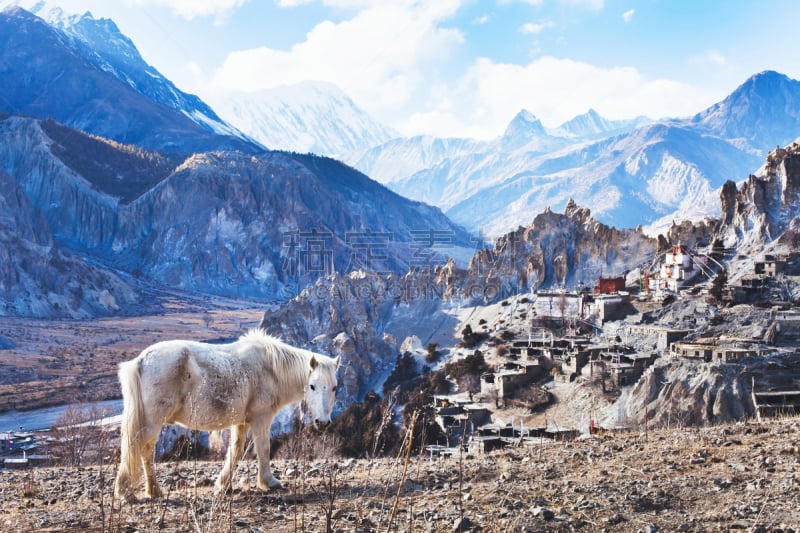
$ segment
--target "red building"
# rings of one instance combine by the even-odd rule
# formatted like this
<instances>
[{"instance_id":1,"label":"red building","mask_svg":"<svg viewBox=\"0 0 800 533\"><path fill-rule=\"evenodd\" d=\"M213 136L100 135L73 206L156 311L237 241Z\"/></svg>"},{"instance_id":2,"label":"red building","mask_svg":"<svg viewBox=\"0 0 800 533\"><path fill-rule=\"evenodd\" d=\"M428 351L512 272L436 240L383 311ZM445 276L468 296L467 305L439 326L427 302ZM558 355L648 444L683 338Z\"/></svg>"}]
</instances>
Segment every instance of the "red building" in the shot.
<instances>
[{"instance_id":1,"label":"red building","mask_svg":"<svg viewBox=\"0 0 800 533\"><path fill-rule=\"evenodd\" d=\"M619 277L612 277L606 278L600 277L597 284L594 289L594 294L611 294L625 290L625 278L621 276Z\"/></svg>"}]
</instances>

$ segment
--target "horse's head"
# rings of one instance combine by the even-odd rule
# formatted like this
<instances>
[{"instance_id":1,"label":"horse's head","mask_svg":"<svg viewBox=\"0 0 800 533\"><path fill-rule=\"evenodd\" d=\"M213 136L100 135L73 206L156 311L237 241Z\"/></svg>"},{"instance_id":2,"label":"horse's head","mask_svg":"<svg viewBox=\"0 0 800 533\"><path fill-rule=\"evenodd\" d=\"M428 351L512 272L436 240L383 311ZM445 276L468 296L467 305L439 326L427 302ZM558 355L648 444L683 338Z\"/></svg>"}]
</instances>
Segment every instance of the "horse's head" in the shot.
<instances>
[{"instance_id":1,"label":"horse's head","mask_svg":"<svg viewBox=\"0 0 800 533\"><path fill-rule=\"evenodd\" d=\"M319 361L316 356L312 356L310 363L311 368L305 396L305 400L316 426L325 427L331 423L331 416L338 384L336 375L340 361L339 357L335 358L332 363Z\"/></svg>"}]
</instances>

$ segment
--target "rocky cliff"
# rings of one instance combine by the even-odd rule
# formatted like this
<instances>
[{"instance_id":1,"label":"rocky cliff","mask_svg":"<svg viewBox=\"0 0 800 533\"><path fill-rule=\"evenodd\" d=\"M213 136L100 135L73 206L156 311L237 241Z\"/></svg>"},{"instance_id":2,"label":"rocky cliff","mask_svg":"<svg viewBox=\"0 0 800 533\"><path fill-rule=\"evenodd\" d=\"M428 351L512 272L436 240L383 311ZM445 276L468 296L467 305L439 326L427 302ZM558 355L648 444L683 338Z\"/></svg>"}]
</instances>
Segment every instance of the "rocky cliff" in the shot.
<instances>
[{"instance_id":1,"label":"rocky cliff","mask_svg":"<svg viewBox=\"0 0 800 533\"><path fill-rule=\"evenodd\" d=\"M96 267L57 244L48 228L48 223L37 208L32 205L22 188L4 171L0 169L0 316L64 317L77 318L117 313L140 301L134 286L109 270Z\"/></svg>"},{"instance_id":2,"label":"rocky cliff","mask_svg":"<svg viewBox=\"0 0 800 533\"><path fill-rule=\"evenodd\" d=\"M800 356L796 353L781 353L768 357L753 357L734 363L707 363L677 358L660 359L642 377L612 411L605 422L608 427L614 426L619 413L623 413L627 424L654 427L699 426L725 423L756 417L756 409L752 395L754 383L757 391L782 390L792 386L792 380L800 377Z\"/></svg>"},{"instance_id":3,"label":"rocky cliff","mask_svg":"<svg viewBox=\"0 0 800 533\"><path fill-rule=\"evenodd\" d=\"M744 248L757 247L779 238L783 232L796 225L796 219L800 214L800 145L796 142L785 148L777 148L769 154L762 172L757 175L750 175L739 190L731 180L723 186L721 194L721 223L720 232L727 245L731 246L736 244Z\"/></svg>"},{"instance_id":4,"label":"rocky cliff","mask_svg":"<svg viewBox=\"0 0 800 533\"><path fill-rule=\"evenodd\" d=\"M431 269L416 270L401 276L360 271L347 275L334 275L321 279L282 307L265 313L261 326L269 332L295 344L317 348L330 355L343 357L342 390L338 396L341 406L360 399L368 390L377 389L396 363L399 345L412 334L424 337L435 330L454 329L457 325L447 311L463 305L480 305L498 301L518 292L564 285L574 287L581 279L593 284L600 272L618 275L652 259L658 242L635 230L616 230L593 220L588 209L579 208L572 201L563 214L548 212L538 215L531 226L519 229L499 239L492 249L481 250L471 260L468 268L461 268L453 261Z\"/></svg>"}]
</instances>

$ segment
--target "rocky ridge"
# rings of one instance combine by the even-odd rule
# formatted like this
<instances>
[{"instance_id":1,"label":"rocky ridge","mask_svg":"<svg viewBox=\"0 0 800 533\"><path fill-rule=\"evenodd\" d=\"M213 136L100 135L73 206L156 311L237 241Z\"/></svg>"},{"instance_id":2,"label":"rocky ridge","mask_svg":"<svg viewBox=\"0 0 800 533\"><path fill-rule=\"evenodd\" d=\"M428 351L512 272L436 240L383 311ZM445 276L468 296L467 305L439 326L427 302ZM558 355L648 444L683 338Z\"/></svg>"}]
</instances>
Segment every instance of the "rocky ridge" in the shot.
<instances>
[{"instance_id":1,"label":"rocky ridge","mask_svg":"<svg viewBox=\"0 0 800 533\"><path fill-rule=\"evenodd\" d=\"M469 234L448 220L438 209L404 199L356 171L333 160L309 155L265 152L257 156L236 152L209 152L184 159L92 137L53 122L11 115L0 117L0 166L10 187L27 198L12 203L5 219L8 224L20 222L20 237L31 233L21 220L44 222L38 231L60 247L90 257L93 261L137 275L143 280L195 292L278 301L291 298L322 274L368 266L384 272L404 272L426 242L425 231L443 233L453 254L469 247ZM49 316L51 305L43 303L33 316ZM119 304L131 301L120 296ZM431 263L443 259L430 257Z\"/></svg>"}]
</instances>

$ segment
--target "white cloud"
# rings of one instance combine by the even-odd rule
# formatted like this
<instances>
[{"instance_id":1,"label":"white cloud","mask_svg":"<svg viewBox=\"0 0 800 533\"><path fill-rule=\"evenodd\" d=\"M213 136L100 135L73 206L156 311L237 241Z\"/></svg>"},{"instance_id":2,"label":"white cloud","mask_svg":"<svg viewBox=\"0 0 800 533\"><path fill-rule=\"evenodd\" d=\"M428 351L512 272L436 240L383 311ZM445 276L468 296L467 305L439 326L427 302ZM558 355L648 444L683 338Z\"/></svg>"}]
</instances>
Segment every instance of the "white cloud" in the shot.
<instances>
[{"instance_id":1,"label":"white cloud","mask_svg":"<svg viewBox=\"0 0 800 533\"><path fill-rule=\"evenodd\" d=\"M630 9L622 14L623 21L628 24L632 19L635 13L635 9Z\"/></svg>"},{"instance_id":2,"label":"white cloud","mask_svg":"<svg viewBox=\"0 0 800 533\"><path fill-rule=\"evenodd\" d=\"M453 137L494 138L502 133L510 120L523 108L530 110L549 126L556 126L592 108L608 118L617 119L646 115L654 118L690 115L716 101L720 96L690 85L667 79L649 78L633 67L601 67L573 60L548 56L537 57L526 64L500 63L488 58L477 58L459 74L445 78L442 72L466 37L459 30L448 26L463 0L316 0L339 6L366 6L341 22L321 21L299 42L287 49L261 47L230 53L202 92L208 100L216 90L241 90L252 91L311 80L327 81L336 84L360 106L404 135L427 134ZM522 26L519 31L533 33L556 25L550 20ZM581 0L584 7L603 6L602 2ZM280 0L297 4L304 0Z\"/></svg>"},{"instance_id":3,"label":"white cloud","mask_svg":"<svg viewBox=\"0 0 800 533\"><path fill-rule=\"evenodd\" d=\"M171 10L177 15L190 20L196 17L213 16L221 19L245 4L249 0L129 0L132 4L140 6L154 6L163 7Z\"/></svg>"},{"instance_id":4,"label":"white cloud","mask_svg":"<svg viewBox=\"0 0 800 533\"><path fill-rule=\"evenodd\" d=\"M473 25L482 25L488 22L490 16L486 15L482 15L473 19L472 22Z\"/></svg>"},{"instance_id":5,"label":"white cloud","mask_svg":"<svg viewBox=\"0 0 800 533\"><path fill-rule=\"evenodd\" d=\"M504 4L510 4L516 1L520 3L528 4L536 7L541 6L544 2L544 0L497 0L499 4L503 5Z\"/></svg>"},{"instance_id":6,"label":"white cloud","mask_svg":"<svg viewBox=\"0 0 800 533\"><path fill-rule=\"evenodd\" d=\"M714 102L718 95L673 80L648 78L632 67L600 67L577 61L546 56L537 59L526 65L497 63L485 58L478 59L463 77L447 87L438 87L429 102L427 111L416 113L397 128L406 135L425 131L444 136L470 136L487 139L500 135L510 120L523 108L530 110L548 126L556 126L592 108L610 119L631 118L642 114L655 118L689 115Z\"/></svg>"},{"instance_id":7,"label":"white cloud","mask_svg":"<svg viewBox=\"0 0 800 533\"><path fill-rule=\"evenodd\" d=\"M373 111L406 103L418 87L429 83L422 71L427 64L446 59L454 48L463 42L464 37L459 30L439 27L438 23L451 17L459 6L460 0L426 0L409 2L373 1L374 7L362 10L349 19L338 23L327 21L317 24L302 41L285 50L263 47L230 53L213 77L215 85L226 89L251 91L310 80L322 80L334 83L368 110ZM325 0L340 5L355 4L358 0Z\"/></svg>"},{"instance_id":8,"label":"white cloud","mask_svg":"<svg viewBox=\"0 0 800 533\"><path fill-rule=\"evenodd\" d=\"M284 8L291 8L296 7L300 5L307 4L313 2L313 0L277 0L277 6Z\"/></svg>"},{"instance_id":9,"label":"white cloud","mask_svg":"<svg viewBox=\"0 0 800 533\"><path fill-rule=\"evenodd\" d=\"M554 22L549 20L536 23L527 23L522 25L519 29L520 32L524 34L536 34L541 33L544 29L551 28L555 26Z\"/></svg>"},{"instance_id":10,"label":"white cloud","mask_svg":"<svg viewBox=\"0 0 800 533\"><path fill-rule=\"evenodd\" d=\"M698 64L702 65L707 64L722 66L727 64L726 57L716 50L709 50L699 54L695 55L689 58L690 63Z\"/></svg>"},{"instance_id":11,"label":"white cloud","mask_svg":"<svg viewBox=\"0 0 800 533\"><path fill-rule=\"evenodd\" d=\"M569 6L576 7L585 8L593 10L600 10L604 8L604 0L561 0L562 3Z\"/></svg>"},{"instance_id":12,"label":"white cloud","mask_svg":"<svg viewBox=\"0 0 800 533\"><path fill-rule=\"evenodd\" d=\"M423 3L416 0L277 0L277 6L285 8L291 8L306 4L317 2L329 7L340 9L357 10L368 9L378 7L402 7L411 8L418 4Z\"/></svg>"}]
</instances>

